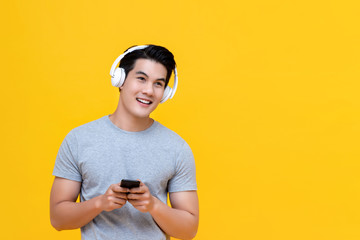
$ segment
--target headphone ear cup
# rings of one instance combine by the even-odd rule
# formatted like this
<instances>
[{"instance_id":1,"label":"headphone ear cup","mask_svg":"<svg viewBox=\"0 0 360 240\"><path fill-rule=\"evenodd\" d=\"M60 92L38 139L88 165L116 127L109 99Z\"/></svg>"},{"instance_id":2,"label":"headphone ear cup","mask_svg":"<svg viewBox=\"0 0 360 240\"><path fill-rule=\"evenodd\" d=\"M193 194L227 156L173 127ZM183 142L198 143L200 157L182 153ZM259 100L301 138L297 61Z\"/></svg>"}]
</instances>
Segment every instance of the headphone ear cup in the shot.
<instances>
[{"instance_id":1,"label":"headphone ear cup","mask_svg":"<svg viewBox=\"0 0 360 240\"><path fill-rule=\"evenodd\" d=\"M167 86L164 91L163 97L162 98L160 102L160 103L164 103L167 99L168 100L171 95L172 91L171 87Z\"/></svg>"},{"instance_id":2,"label":"headphone ear cup","mask_svg":"<svg viewBox=\"0 0 360 240\"><path fill-rule=\"evenodd\" d=\"M126 77L125 70L122 68L116 68L112 77L111 78L112 85L115 87L121 87L124 83L124 81Z\"/></svg>"}]
</instances>

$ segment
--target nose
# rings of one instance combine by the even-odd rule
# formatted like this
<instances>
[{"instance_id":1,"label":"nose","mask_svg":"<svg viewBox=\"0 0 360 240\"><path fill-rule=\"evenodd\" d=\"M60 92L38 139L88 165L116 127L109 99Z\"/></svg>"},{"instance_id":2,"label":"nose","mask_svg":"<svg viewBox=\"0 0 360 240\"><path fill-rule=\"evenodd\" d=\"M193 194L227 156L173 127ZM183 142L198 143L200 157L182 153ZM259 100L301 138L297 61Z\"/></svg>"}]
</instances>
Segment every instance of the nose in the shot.
<instances>
[{"instance_id":1,"label":"nose","mask_svg":"<svg viewBox=\"0 0 360 240\"><path fill-rule=\"evenodd\" d=\"M143 93L149 95L147 96L152 96L154 92L153 85L149 80L144 86L143 89L142 93L143 91Z\"/></svg>"}]
</instances>

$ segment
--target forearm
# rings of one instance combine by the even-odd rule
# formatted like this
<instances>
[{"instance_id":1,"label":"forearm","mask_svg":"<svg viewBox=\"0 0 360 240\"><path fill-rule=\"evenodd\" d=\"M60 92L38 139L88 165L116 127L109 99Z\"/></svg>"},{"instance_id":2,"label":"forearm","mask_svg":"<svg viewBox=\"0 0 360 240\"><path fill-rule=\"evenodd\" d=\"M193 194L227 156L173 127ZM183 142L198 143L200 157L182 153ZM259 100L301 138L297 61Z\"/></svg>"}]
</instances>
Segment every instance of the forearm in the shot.
<instances>
[{"instance_id":1,"label":"forearm","mask_svg":"<svg viewBox=\"0 0 360 240\"><path fill-rule=\"evenodd\" d=\"M55 229L60 230L66 230L80 228L88 223L100 213L103 211L100 207L99 200L100 196L87 201L81 202L80 203L69 201L64 201L60 202L53 206L50 212L51 223Z\"/></svg>"},{"instance_id":2,"label":"forearm","mask_svg":"<svg viewBox=\"0 0 360 240\"><path fill-rule=\"evenodd\" d=\"M190 239L194 238L197 232L198 226L198 215L190 213L190 212L169 207L168 205L162 202L158 199L154 197L154 205L153 209L149 211L153 218L162 230L167 234L173 237L181 239Z\"/></svg>"}]
</instances>

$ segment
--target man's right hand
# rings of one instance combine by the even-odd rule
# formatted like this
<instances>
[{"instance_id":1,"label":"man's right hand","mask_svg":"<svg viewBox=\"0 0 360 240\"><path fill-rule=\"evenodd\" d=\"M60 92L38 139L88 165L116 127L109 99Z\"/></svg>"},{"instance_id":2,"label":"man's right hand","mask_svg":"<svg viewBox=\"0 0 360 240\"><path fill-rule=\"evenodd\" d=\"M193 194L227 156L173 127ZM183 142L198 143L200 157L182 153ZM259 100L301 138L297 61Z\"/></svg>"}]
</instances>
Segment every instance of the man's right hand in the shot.
<instances>
[{"instance_id":1,"label":"man's right hand","mask_svg":"<svg viewBox=\"0 0 360 240\"><path fill-rule=\"evenodd\" d=\"M60 230L80 228L88 223L99 214L103 211L111 211L115 209L120 208L127 202L127 193L129 189L120 187L120 184L112 184L104 194L82 202L76 202L81 188L81 182L79 182L59 177L55 177L50 198L50 216L51 222L55 229Z\"/></svg>"},{"instance_id":2,"label":"man's right hand","mask_svg":"<svg viewBox=\"0 0 360 240\"><path fill-rule=\"evenodd\" d=\"M100 204L99 208L103 209L105 211L110 211L123 207L125 204L127 200L127 194L129 191L129 189L120 187L120 183L116 184L112 184L103 195L101 195L99 203Z\"/></svg>"}]
</instances>

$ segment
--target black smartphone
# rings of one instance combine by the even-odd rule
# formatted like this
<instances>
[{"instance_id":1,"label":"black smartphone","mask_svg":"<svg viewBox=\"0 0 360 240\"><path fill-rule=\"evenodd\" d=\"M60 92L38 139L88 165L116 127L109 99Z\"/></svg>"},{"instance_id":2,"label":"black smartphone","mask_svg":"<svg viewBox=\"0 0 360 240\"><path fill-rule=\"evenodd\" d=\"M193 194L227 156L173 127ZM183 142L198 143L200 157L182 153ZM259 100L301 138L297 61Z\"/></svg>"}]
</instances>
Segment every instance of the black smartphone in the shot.
<instances>
[{"instance_id":1,"label":"black smartphone","mask_svg":"<svg viewBox=\"0 0 360 240\"><path fill-rule=\"evenodd\" d=\"M134 180L122 179L121 182L120 186L124 188L135 188L140 186L140 181Z\"/></svg>"}]
</instances>

